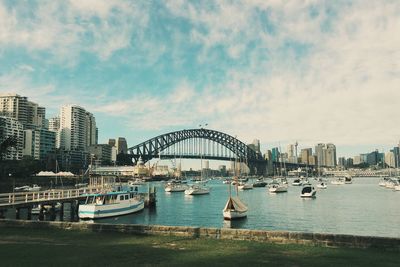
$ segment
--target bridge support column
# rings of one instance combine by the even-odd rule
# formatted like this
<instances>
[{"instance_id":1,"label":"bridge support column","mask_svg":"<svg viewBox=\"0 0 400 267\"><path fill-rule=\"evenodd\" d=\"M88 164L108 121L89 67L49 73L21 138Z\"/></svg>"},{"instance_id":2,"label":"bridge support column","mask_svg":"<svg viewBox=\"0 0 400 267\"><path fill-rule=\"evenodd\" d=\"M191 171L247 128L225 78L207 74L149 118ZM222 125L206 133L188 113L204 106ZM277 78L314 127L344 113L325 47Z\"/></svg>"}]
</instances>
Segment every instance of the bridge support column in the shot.
<instances>
[{"instance_id":1,"label":"bridge support column","mask_svg":"<svg viewBox=\"0 0 400 267\"><path fill-rule=\"evenodd\" d=\"M27 220L31 220L32 212L31 214L32 208L32 206L28 206L27 211Z\"/></svg>"},{"instance_id":2,"label":"bridge support column","mask_svg":"<svg viewBox=\"0 0 400 267\"><path fill-rule=\"evenodd\" d=\"M61 205L59 213L60 219L60 221L63 221L64 219L64 202L62 202Z\"/></svg>"},{"instance_id":3,"label":"bridge support column","mask_svg":"<svg viewBox=\"0 0 400 267\"><path fill-rule=\"evenodd\" d=\"M19 220L20 218L20 208L16 208L16 219Z\"/></svg>"},{"instance_id":4,"label":"bridge support column","mask_svg":"<svg viewBox=\"0 0 400 267\"><path fill-rule=\"evenodd\" d=\"M44 208L42 204L39 204L39 215L38 217L39 221L43 221L44 219Z\"/></svg>"},{"instance_id":5,"label":"bridge support column","mask_svg":"<svg viewBox=\"0 0 400 267\"><path fill-rule=\"evenodd\" d=\"M0 219L4 219L5 217L5 215L4 215L7 210L5 209L0 209Z\"/></svg>"}]
</instances>

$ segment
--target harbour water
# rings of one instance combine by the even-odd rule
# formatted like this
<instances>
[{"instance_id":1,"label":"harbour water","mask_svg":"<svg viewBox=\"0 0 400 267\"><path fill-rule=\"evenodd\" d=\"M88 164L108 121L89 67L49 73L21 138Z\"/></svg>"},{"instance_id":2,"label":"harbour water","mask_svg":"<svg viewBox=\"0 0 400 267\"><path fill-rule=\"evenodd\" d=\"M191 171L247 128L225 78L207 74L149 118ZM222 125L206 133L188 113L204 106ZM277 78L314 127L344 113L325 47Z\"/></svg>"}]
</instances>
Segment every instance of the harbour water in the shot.
<instances>
[{"instance_id":1,"label":"harbour water","mask_svg":"<svg viewBox=\"0 0 400 267\"><path fill-rule=\"evenodd\" d=\"M115 223L184 226L213 227L220 228L226 227L252 229L273 230L360 235L367 236L400 237L400 192L387 189L378 186L379 178L353 178L353 184L335 185L328 184L328 189L318 190L316 199L304 199L300 198L301 187L289 185L288 193L269 194L267 188L258 188L239 192L240 198L247 204L249 209L247 219L231 222L223 220L222 211L228 196L228 185L224 184L219 180L212 180L207 184L212 188L210 195L192 196L182 193L170 193L164 192L163 183L154 183L158 191L156 209L146 209L139 213L119 217L95 220L96 222Z\"/></svg>"}]
</instances>

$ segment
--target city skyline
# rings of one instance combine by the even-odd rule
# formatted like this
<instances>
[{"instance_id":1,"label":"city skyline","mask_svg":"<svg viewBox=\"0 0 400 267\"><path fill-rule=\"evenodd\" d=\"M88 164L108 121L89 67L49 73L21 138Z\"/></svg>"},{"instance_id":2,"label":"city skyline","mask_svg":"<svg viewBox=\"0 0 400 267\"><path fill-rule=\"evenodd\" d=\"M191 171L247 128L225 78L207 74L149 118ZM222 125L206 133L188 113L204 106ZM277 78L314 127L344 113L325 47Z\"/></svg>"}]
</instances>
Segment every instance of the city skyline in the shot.
<instances>
[{"instance_id":1,"label":"city skyline","mask_svg":"<svg viewBox=\"0 0 400 267\"><path fill-rule=\"evenodd\" d=\"M209 123L209 128L228 133L249 144L256 138L260 140L262 152L273 147L299 142L299 148L313 147L318 143L335 143L338 157L350 157L377 149L387 152L400 141L400 127L393 119L397 105L395 100L400 96L398 88L400 71L398 48L400 40L396 33L400 23L398 12L400 5L389 1L358 1L322 3L318 1L282 3L271 1L198 3L171 1L156 4L125 1L106 1L32 2L21 4L10 1L2 1L0 8L0 58L4 64L0 64L0 93L17 93L46 108L47 118L56 117L62 105L75 104L83 107L94 114L99 131L99 143L106 144L109 138L126 137L129 147L163 133L182 129L197 128L199 124Z\"/></svg>"}]
</instances>

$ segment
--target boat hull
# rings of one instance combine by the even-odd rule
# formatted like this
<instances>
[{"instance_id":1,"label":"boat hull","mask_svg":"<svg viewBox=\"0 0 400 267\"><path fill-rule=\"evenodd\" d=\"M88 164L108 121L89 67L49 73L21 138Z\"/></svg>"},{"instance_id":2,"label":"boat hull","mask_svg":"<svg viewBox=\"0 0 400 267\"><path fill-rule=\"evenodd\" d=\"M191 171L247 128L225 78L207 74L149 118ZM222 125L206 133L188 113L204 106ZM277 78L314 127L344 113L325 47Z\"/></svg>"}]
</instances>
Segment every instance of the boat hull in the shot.
<instances>
[{"instance_id":1,"label":"boat hull","mask_svg":"<svg viewBox=\"0 0 400 267\"><path fill-rule=\"evenodd\" d=\"M223 211L223 216L225 220L234 220L241 219L247 217L247 211L243 212L235 211L237 210L233 210L231 211Z\"/></svg>"},{"instance_id":2,"label":"boat hull","mask_svg":"<svg viewBox=\"0 0 400 267\"><path fill-rule=\"evenodd\" d=\"M124 215L140 211L144 209L144 203L143 199L138 201L133 201L129 203L122 203L106 205L98 205L94 204L84 205L80 205L78 215L80 219L95 219L111 217Z\"/></svg>"}]
</instances>

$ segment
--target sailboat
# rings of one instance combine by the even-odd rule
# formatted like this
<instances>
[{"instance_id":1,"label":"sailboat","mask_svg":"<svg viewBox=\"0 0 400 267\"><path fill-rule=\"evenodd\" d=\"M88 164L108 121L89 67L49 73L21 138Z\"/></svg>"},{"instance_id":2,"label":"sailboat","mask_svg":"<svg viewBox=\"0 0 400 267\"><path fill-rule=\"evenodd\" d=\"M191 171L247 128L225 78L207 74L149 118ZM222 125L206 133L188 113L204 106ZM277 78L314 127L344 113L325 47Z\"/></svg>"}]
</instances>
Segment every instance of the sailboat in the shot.
<instances>
[{"instance_id":1,"label":"sailboat","mask_svg":"<svg viewBox=\"0 0 400 267\"><path fill-rule=\"evenodd\" d=\"M192 185L187 189L185 191L185 195L200 195L209 194L210 192L210 188L206 186L204 181L203 180L202 156L201 158L201 173L200 182Z\"/></svg>"},{"instance_id":2,"label":"sailboat","mask_svg":"<svg viewBox=\"0 0 400 267\"><path fill-rule=\"evenodd\" d=\"M236 197L231 196L231 184L229 184L229 197L227 202L223 210L223 214L224 220L231 220L243 218L247 217L247 207L240 199L238 195L238 185L237 182L235 186L236 188ZM235 175L234 180L236 180L239 178ZM236 173L236 169L235 167L235 171Z\"/></svg>"}]
</instances>

